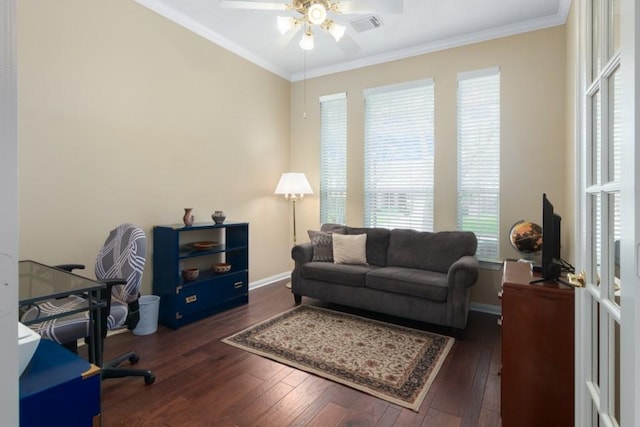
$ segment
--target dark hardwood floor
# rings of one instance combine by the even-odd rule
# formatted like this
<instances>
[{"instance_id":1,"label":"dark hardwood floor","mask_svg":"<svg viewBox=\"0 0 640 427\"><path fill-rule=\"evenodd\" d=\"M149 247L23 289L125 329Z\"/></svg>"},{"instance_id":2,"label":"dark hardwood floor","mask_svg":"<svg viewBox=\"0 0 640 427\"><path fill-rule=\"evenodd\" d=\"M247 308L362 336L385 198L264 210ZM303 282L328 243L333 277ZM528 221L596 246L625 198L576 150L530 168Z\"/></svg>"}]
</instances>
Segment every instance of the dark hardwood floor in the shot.
<instances>
[{"instance_id":1,"label":"dark hardwood floor","mask_svg":"<svg viewBox=\"0 0 640 427\"><path fill-rule=\"evenodd\" d=\"M418 412L411 411L352 389L249 353L219 342L224 337L293 307L294 303L290 290L278 283L251 291L249 304L219 314L174 331L160 325L156 334L136 337L129 332L109 337L106 342L105 355L106 360L133 348L142 357L138 366L152 369L157 378L155 384L146 387L142 378L108 379L102 385L102 426L354 426L500 426L500 380L498 374L500 363L500 334L496 316L471 311L465 337L456 341ZM376 316L376 318L441 333L448 332L429 325ZM303 303L328 306L318 301L303 298ZM340 308L361 315L366 313Z\"/></svg>"}]
</instances>

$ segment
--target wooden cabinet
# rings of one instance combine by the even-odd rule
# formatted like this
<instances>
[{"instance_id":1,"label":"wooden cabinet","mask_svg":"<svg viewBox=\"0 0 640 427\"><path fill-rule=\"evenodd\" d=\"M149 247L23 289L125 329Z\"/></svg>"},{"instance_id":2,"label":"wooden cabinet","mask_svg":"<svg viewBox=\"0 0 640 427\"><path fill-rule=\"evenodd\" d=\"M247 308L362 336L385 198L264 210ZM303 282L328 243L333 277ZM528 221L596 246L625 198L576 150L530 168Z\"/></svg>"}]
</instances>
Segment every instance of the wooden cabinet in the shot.
<instances>
[{"instance_id":1,"label":"wooden cabinet","mask_svg":"<svg viewBox=\"0 0 640 427\"><path fill-rule=\"evenodd\" d=\"M225 223L223 224L196 224L186 227L181 225L155 226L153 230L153 293L160 296L159 323L174 329L213 314L248 302L248 223ZM185 281L182 277L182 269L199 268L199 277L193 281ZM221 262L231 264L231 271L219 274L213 271L212 265Z\"/></svg>"},{"instance_id":2,"label":"wooden cabinet","mask_svg":"<svg viewBox=\"0 0 640 427\"><path fill-rule=\"evenodd\" d=\"M566 285L549 282L529 284L536 277L531 273L529 264L507 261L504 266L502 284L502 360L501 383L501 411L503 427L546 426L574 426L574 290Z\"/></svg>"}]
</instances>

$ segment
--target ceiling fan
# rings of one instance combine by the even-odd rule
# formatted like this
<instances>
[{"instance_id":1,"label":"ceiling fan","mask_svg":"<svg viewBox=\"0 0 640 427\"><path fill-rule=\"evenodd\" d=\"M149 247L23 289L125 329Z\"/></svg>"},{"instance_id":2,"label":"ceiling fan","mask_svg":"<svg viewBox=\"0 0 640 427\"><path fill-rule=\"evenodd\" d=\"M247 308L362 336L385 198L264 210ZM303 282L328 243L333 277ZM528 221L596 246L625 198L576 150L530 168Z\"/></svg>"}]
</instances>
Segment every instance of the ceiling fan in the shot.
<instances>
[{"instance_id":1,"label":"ceiling fan","mask_svg":"<svg viewBox=\"0 0 640 427\"><path fill-rule=\"evenodd\" d=\"M293 11L297 14L276 17L279 30L282 35L288 35L292 37L298 30L303 29L303 34L298 45L305 50L310 50L314 49L313 27L317 26L332 36L338 43L345 36L346 27L333 20L338 16L344 14L358 14L371 13L374 9L387 12L396 13L402 12L403 0L290 0L290 2L270 2L242 0L221 0L220 7L227 8L257 10ZM352 46L356 43L350 40L347 44Z\"/></svg>"}]
</instances>

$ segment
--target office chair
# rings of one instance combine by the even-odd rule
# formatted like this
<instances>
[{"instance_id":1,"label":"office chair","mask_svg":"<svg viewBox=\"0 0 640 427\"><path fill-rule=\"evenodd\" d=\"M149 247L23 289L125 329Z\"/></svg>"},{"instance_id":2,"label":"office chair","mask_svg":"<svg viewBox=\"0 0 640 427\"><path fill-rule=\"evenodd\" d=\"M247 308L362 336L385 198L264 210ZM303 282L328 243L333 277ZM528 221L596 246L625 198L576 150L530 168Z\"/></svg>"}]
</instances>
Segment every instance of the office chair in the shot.
<instances>
[{"instance_id":1,"label":"office chair","mask_svg":"<svg viewBox=\"0 0 640 427\"><path fill-rule=\"evenodd\" d=\"M122 224L111 231L96 259L95 268L96 279L108 285L101 299L107 304L101 311L102 343L108 330L113 330L125 326L129 329L134 329L139 320L139 312L138 301L146 255L146 235L140 227L130 224ZM77 339L89 336L92 329L88 311L73 315L62 317L29 326L47 339L51 339L73 350ZM139 356L132 351L102 364L102 378L117 378L129 376L143 376L147 385L155 382L155 376L148 370L117 367L126 360L135 365L139 360ZM70 296L41 303L27 311L22 317L23 321L36 319L40 311L49 315L86 305L80 296ZM70 271L85 268L79 264L65 264L56 267Z\"/></svg>"}]
</instances>

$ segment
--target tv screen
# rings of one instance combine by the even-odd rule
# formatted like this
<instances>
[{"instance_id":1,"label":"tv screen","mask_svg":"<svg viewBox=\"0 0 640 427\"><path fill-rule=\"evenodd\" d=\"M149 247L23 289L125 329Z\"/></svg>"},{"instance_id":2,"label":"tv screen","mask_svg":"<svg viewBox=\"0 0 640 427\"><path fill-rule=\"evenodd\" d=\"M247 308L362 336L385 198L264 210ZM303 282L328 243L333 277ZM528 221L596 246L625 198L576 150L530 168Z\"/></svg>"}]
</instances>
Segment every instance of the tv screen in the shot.
<instances>
[{"instance_id":1,"label":"tv screen","mask_svg":"<svg viewBox=\"0 0 640 427\"><path fill-rule=\"evenodd\" d=\"M560 239L560 231L561 217L554 213L554 207L545 194L543 194L543 221L542 232L543 236L542 251L542 263L541 267L543 279L550 280L556 280L560 275L561 268Z\"/></svg>"}]
</instances>

